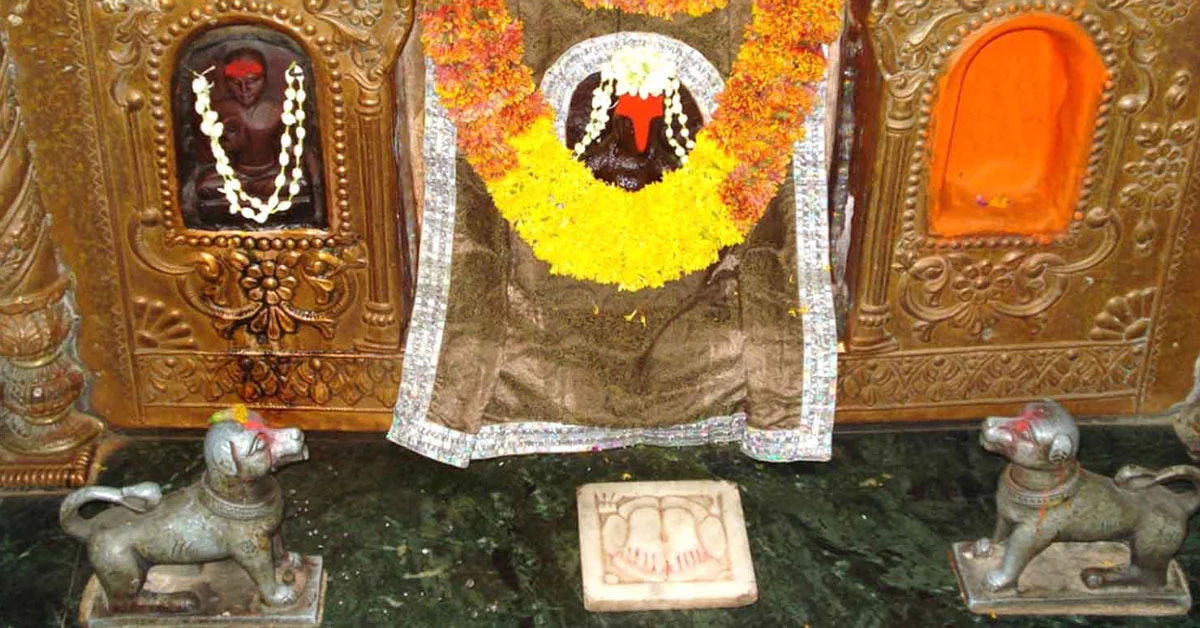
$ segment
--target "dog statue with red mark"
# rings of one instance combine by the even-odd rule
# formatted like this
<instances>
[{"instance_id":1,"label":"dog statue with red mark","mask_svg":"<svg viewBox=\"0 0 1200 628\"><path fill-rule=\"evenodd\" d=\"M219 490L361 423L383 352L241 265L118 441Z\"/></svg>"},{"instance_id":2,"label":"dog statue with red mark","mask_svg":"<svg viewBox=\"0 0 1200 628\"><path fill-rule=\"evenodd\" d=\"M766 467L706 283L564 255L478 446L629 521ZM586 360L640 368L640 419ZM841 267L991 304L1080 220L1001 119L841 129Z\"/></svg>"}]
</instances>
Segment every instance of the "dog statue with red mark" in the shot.
<instances>
[{"instance_id":1,"label":"dog statue with red mark","mask_svg":"<svg viewBox=\"0 0 1200 628\"><path fill-rule=\"evenodd\" d=\"M1121 586L1160 590L1167 585L1170 566L1187 533L1189 517L1200 507L1200 469L1186 464L1155 471L1137 466L1125 466L1112 478L1086 471L1078 463L1079 432L1071 415L1059 404L1050 400L1028 404L1016 418L987 418L979 441L986 450L1003 456L1009 461L1000 478L996 496L997 520L993 536L975 541L968 558L989 558L1002 549L1004 555L998 565L981 574L983 588L993 593L1014 590L1030 562L1054 543L1114 541L1129 544L1129 564L1087 566L1077 574L1087 590L1100 591Z\"/></svg>"},{"instance_id":2,"label":"dog statue with red mark","mask_svg":"<svg viewBox=\"0 0 1200 628\"><path fill-rule=\"evenodd\" d=\"M279 533L284 507L280 486L272 474L282 466L309 458L304 436L298 428L270 428L259 415L241 406L213 414L204 444L205 473L192 486L164 495L162 487L150 481L122 488L86 487L67 495L60 509L60 521L66 533L84 542L106 602L106 614L208 614L210 603L203 598L212 585L195 589L175 587L156 591L147 585L149 568L160 565L188 565L198 574L202 566L223 562L226 571L244 569L246 608L265 605L269 610L295 606L299 596L294 571L303 569L300 555L284 551ZM80 512L84 506L97 501L116 505L87 518Z\"/></svg>"}]
</instances>

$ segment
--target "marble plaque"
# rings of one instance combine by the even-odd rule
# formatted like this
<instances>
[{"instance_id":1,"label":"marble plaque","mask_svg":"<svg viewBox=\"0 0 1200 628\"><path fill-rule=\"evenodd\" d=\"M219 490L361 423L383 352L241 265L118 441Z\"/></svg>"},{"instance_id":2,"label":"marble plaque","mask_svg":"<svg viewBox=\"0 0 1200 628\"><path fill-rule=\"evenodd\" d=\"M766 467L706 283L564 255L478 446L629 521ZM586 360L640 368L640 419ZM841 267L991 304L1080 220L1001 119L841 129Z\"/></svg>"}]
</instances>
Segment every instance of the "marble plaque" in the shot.
<instances>
[{"instance_id":1,"label":"marble plaque","mask_svg":"<svg viewBox=\"0 0 1200 628\"><path fill-rule=\"evenodd\" d=\"M757 598L757 589L738 489L734 483L711 481L598 483L581 486L577 492L581 558L585 608L591 611L625 611L731 607L752 604Z\"/></svg>"}]
</instances>

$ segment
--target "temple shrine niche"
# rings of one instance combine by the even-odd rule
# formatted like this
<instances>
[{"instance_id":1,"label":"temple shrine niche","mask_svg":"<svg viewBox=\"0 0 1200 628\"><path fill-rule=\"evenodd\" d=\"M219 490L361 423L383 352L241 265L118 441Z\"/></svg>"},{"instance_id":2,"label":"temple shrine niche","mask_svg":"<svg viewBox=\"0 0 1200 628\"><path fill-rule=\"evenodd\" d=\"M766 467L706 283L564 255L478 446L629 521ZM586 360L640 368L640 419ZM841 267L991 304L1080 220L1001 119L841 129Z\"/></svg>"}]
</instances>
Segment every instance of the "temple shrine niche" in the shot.
<instances>
[{"instance_id":1,"label":"temple shrine niche","mask_svg":"<svg viewBox=\"0 0 1200 628\"><path fill-rule=\"evenodd\" d=\"M207 230L276 230L284 228L325 228L328 223L325 212L318 118L314 108L316 88L310 63L294 41L279 32L259 27L236 26L215 29L202 34L186 46L173 79L173 95L177 169L180 179L181 210L186 227ZM206 80L201 110L197 108L198 95L195 80Z\"/></svg>"},{"instance_id":2,"label":"temple shrine niche","mask_svg":"<svg viewBox=\"0 0 1200 628\"><path fill-rule=\"evenodd\" d=\"M442 41L426 44L424 73L409 77L408 95L424 105L422 261L413 319L430 322L410 332L397 415L388 437L398 444L451 464L515 453L588 450L640 443L735 441L751 456L776 460L821 459L828 455L835 335L825 262L824 103L818 92L825 73L819 50L823 29L795 33L804 80L772 93L771 107L788 106L773 125L752 90L771 83L745 74L755 69L734 39L703 37L702 32L756 27L736 8L718 8L696 21L673 22L670 35L660 34L661 23L643 15L620 25L596 20L597 34L560 40L546 36L597 14L560 6L552 19L524 22L527 67L540 102L526 140L510 140L520 156L511 167L488 156L508 139L478 133L526 119L519 106L492 119L478 113L491 101L507 102L508 94L486 97L458 78L473 72L440 66ZM739 154L726 171L714 160L713 147L725 141L724 154ZM804 137L804 142L771 145L766 137ZM723 180L747 200L723 197ZM439 14L431 11L423 28L437 31ZM743 211L743 223L724 222Z\"/></svg>"},{"instance_id":3,"label":"temple shrine niche","mask_svg":"<svg viewBox=\"0 0 1200 628\"><path fill-rule=\"evenodd\" d=\"M1007 411L1022 401L1052 396L1074 413L1124 414L1165 410L1192 386L1187 368L1200 352L1190 325L1196 254L1194 218L1199 60L1189 43L1194 39L1196 12L1174 2L888 2L849 1L842 49L842 87L833 226L836 278L848 304L839 359L838 420L940 420Z\"/></svg>"},{"instance_id":4,"label":"temple shrine niche","mask_svg":"<svg viewBox=\"0 0 1200 628\"><path fill-rule=\"evenodd\" d=\"M84 291L76 292L78 355L88 374L89 407L120 427L203 425L215 409L239 403L299 417L303 427L382 428L390 418L397 392L412 290L412 252L419 222L412 208L411 164L395 151L395 142L407 132L394 77L400 47L407 41L413 15L406 4L300 2L114 1L82 2L66 11L31 5L21 10L8 52L13 66L57 67L56 72L13 72L31 81L13 83L46 102L71 103L73 115L61 115L60 107L24 107L27 132L37 152L46 208L65 209L75 218L54 218L54 230L71 243L64 254ZM63 45L41 46L44 33L68 34Z\"/></svg>"},{"instance_id":5,"label":"temple shrine niche","mask_svg":"<svg viewBox=\"0 0 1200 628\"><path fill-rule=\"evenodd\" d=\"M1025 15L974 35L956 56L949 71L939 82L939 95L933 113L931 145L929 233L935 237L950 238L969 235L1025 235L1046 239L1067 229L1075 212L1086 209L1087 199L1080 199L1083 176L1104 84L1110 78L1095 46L1078 25L1061 16Z\"/></svg>"}]
</instances>

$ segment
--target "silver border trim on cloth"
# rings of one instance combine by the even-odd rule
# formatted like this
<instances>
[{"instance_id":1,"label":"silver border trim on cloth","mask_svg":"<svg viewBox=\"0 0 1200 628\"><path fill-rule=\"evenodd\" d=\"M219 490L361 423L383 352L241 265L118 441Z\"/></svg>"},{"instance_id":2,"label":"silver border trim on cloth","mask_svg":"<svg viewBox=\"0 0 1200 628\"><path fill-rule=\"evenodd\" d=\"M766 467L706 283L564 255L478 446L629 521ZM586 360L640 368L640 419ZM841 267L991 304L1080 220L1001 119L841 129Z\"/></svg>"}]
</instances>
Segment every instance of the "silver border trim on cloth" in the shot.
<instances>
[{"instance_id":1,"label":"silver border trim on cloth","mask_svg":"<svg viewBox=\"0 0 1200 628\"><path fill-rule=\"evenodd\" d=\"M788 430L762 430L748 427L741 444L742 451L753 458L769 461L824 460L830 459L837 389L837 335L829 256L828 199L828 177L826 165L825 82L817 90L814 106L805 123L805 138L794 146L792 170L794 187L797 278L804 336L803 383L801 415L801 427Z\"/></svg>"},{"instance_id":2,"label":"silver border trim on cloth","mask_svg":"<svg viewBox=\"0 0 1200 628\"><path fill-rule=\"evenodd\" d=\"M825 159L824 87L820 87L815 106L806 122L806 138L795 145L793 158L798 284L804 334L804 365L801 427L785 430L764 430L747 427L745 413L710 418L677 426L618 429L532 421L485 425L474 435L427 422L443 335L448 301L456 201L456 131L435 93L433 65L427 58L424 153L425 164L423 226L416 291L406 347L400 391L388 439L425 456L458 467L466 467L471 460L521 454L595 451L638 444L685 446L739 441L742 452L764 461L829 460L836 392L836 337L828 252L827 182ZM584 73L566 88L558 86L580 72L567 55L604 55L587 51L585 44L599 39L614 47L628 40L664 42L664 52L687 50L676 59L680 67L699 68L710 63L695 63L697 51L674 39L643 33L621 33L600 37L571 47L547 73L542 85L556 114L560 138L571 93ZM706 79L689 87L697 101L711 102L724 86L718 74L716 88Z\"/></svg>"}]
</instances>

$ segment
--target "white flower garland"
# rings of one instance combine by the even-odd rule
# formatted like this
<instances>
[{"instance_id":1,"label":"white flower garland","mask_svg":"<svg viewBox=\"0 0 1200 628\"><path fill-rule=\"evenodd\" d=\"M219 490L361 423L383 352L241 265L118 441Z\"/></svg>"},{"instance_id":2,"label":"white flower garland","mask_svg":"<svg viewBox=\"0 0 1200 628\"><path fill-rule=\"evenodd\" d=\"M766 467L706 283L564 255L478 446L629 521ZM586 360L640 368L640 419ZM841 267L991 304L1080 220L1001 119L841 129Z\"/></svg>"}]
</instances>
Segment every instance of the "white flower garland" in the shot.
<instances>
[{"instance_id":1,"label":"white flower garland","mask_svg":"<svg viewBox=\"0 0 1200 628\"><path fill-rule=\"evenodd\" d=\"M209 139L217 173L223 178L224 184L220 189L229 203L229 211L262 224L273 214L285 212L291 207L295 195L299 193L303 175L302 160L304 141L307 133L304 123L306 116L304 106L307 96L304 86L304 70L293 61L285 72L286 88L281 119L285 127L280 140L280 172L274 180L275 189L266 202L245 192L220 142L224 129L217 113L211 109L211 91L213 84L204 75L216 68L210 68L203 73L197 74L192 83L192 89L196 97L195 110L201 117L200 131ZM290 184L285 173L294 156ZM280 199L280 193L286 184L288 193L285 199Z\"/></svg>"},{"instance_id":2,"label":"white flower garland","mask_svg":"<svg viewBox=\"0 0 1200 628\"><path fill-rule=\"evenodd\" d=\"M613 108L613 98L628 95L644 98L662 95L664 99L664 122L668 142L681 163L687 163L687 151L695 147L695 142L689 137L690 133L686 125L688 117L683 111L679 88L680 84L674 64L655 50L647 46L634 47L626 46L615 51L611 59L600 67L601 83L593 92L591 115L583 138L574 146L573 151L577 159L581 157L588 146L600 136L610 120L609 109ZM682 141L676 138L673 120L677 120L680 127L678 134Z\"/></svg>"}]
</instances>

